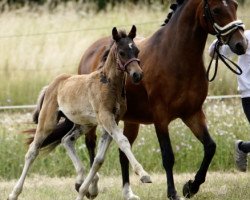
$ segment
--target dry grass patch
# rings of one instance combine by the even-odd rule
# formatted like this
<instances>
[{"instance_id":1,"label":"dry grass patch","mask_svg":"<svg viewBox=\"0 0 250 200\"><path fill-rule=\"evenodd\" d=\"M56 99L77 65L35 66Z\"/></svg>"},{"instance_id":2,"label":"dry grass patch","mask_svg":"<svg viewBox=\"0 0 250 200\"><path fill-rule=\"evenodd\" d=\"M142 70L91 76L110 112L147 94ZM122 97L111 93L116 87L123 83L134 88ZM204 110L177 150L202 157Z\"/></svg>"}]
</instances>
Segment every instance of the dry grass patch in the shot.
<instances>
[{"instance_id":1,"label":"dry grass patch","mask_svg":"<svg viewBox=\"0 0 250 200\"><path fill-rule=\"evenodd\" d=\"M199 200L203 199L210 200L249 200L250 190L249 192L250 177L250 173L242 173L234 171L229 173L221 172L210 172L207 177L207 181L202 185L200 191L192 200ZM20 200L53 200L51 199L66 200L73 199L77 196L74 190L74 178L52 178L44 176L33 176L27 178L23 192L20 197ZM131 182L135 193L139 195L142 200L166 200L166 186L165 184L166 180L164 174L153 174L152 176L153 184L141 184L137 176L132 176ZM122 200L121 193L121 176L115 176L111 177L101 176L100 183L100 193L96 200ZM7 182L1 179L0 184L0 199L6 199L9 193L14 185L15 181L11 181ZM194 176L194 174L179 174L175 175L175 179L178 192L181 194L182 187L185 182Z\"/></svg>"}]
</instances>

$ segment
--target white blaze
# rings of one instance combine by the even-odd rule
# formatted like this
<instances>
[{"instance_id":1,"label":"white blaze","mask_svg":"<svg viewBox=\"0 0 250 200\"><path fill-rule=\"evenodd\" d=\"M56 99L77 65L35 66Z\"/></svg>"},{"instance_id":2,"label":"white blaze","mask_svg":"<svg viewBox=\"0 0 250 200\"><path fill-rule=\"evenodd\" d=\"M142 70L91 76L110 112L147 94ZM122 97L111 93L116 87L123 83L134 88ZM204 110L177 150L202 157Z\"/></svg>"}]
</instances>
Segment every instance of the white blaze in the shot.
<instances>
[{"instance_id":1,"label":"white blaze","mask_svg":"<svg viewBox=\"0 0 250 200\"><path fill-rule=\"evenodd\" d=\"M128 47L132 49L132 45L134 44L130 43L128 45L130 46Z\"/></svg>"},{"instance_id":2,"label":"white blaze","mask_svg":"<svg viewBox=\"0 0 250 200\"><path fill-rule=\"evenodd\" d=\"M228 5L226 1L226 0L221 1L223 2L224 6L226 6L227 8Z\"/></svg>"}]
</instances>

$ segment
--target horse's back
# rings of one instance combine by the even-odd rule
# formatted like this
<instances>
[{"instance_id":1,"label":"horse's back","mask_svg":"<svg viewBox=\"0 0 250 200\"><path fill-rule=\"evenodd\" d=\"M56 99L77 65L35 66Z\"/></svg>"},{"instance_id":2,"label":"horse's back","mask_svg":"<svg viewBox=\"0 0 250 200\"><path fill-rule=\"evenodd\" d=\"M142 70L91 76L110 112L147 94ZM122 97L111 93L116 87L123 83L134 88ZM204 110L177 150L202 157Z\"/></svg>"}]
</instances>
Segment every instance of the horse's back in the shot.
<instances>
[{"instance_id":1,"label":"horse's back","mask_svg":"<svg viewBox=\"0 0 250 200\"><path fill-rule=\"evenodd\" d=\"M106 38L102 38L93 43L85 52L80 62L78 70L78 74L87 74L92 72L96 70L100 64L104 53L110 46L111 41L112 41L111 37L104 37Z\"/></svg>"}]
</instances>

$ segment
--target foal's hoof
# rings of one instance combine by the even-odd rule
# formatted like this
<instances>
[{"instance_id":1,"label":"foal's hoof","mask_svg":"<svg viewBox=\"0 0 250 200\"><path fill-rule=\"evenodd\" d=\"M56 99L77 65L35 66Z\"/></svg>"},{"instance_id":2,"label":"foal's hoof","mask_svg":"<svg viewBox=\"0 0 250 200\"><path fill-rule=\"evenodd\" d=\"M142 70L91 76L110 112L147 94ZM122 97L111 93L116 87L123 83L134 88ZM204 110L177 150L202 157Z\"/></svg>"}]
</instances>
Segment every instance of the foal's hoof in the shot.
<instances>
[{"instance_id":1,"label":"foal's hoof","mask_svg":"<svg viewBox=\"0 0 250 200\"><path fill-rule=\"evenodd\" d=\"M79 194L79 190L81 186L81 184L77 183L75 183L75 189Z\"/></svg>"},{"instance_id":2,"label":"foal's hoof","mask_svg":"<svg viewBox=\"0 0 250 200\"><path fill-rule=\"evenodd\" d=\"M87 191L86 196L87 198L93 200L91 199L95 199L96 198L98 194L91 194L88 192Z\"/></svg>"},{"instance_id":3,"label":"foal's hoof","mask_svg":"<svg viewBox=\"0 0 250 200\"><path fill-rule=\"evenodd\" d=\"M145 175L140 178L140 179L142 183L152 183L151 179L149 175Z\"/></svg>"},{"instance_id":4,"label":"foal's hoof","mask_svg":"<svg viewBox=\"0 0 250 200\"><path fill-rule=\"evenodd\" d=\"M194 181L190 180L186 183L185 184L183 187L183 195L184 197L189 198L193 197L195 193L194 194L191 190L191 185L193 182Z\"/></svg>"}]
</instances>

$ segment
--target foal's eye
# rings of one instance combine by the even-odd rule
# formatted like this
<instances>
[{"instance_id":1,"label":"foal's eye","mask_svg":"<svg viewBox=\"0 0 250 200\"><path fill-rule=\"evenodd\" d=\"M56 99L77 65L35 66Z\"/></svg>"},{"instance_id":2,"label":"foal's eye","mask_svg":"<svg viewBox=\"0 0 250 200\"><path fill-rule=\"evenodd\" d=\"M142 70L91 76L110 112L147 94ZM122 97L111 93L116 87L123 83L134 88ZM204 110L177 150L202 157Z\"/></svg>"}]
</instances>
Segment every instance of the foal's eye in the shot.
<instances>
[{"instance_id":1,"label":"foal's eye","mask_svg":"<svg viewBox=\"0 0 250 200\"><path fill-rule=\"evenodd\" d=\"M119 55L122 57L126 56L125 55L125 53L123 51L119 51Z\"/></svg>"}]
</instances>

